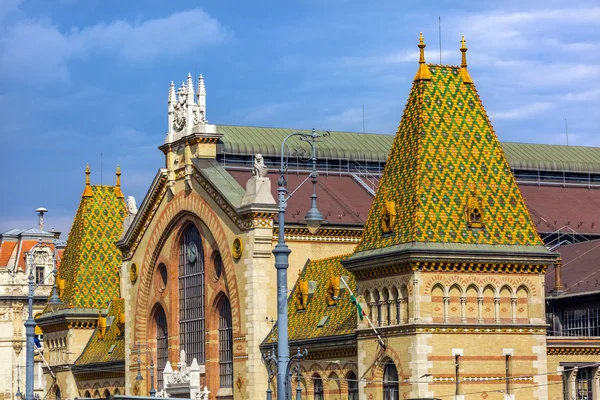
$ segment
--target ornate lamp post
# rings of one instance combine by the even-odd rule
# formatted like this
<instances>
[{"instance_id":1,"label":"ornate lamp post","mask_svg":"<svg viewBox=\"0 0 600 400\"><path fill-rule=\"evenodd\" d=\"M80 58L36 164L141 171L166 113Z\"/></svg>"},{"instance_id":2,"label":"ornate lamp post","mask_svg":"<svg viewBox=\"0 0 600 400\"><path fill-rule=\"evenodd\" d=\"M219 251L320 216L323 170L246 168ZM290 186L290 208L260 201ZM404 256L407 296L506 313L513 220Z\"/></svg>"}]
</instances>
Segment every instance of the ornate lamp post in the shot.
<instances>
[{"instance_id":1,"label":"ornate lamp post","mask_svg":"<svg viewBox=\"0 0 600 400\"><path fill-rule=\"evenodd\" d=\"M138 373L135 379L137 381L142 381L143 377L141 374L141 347L144 346L148 351L148 356L150 359L150 363L149 367L150 371L150 380L151 388L149 392L151 397L156 397L156 392L154 384L154 365L152 355L152 348L146 344L140 344L136 344L137 348L137 353Z\"/></svg>"},{"instance_id":2,"label":"ornate lamp post","mask_svg":"<svg viewBox=\"0 0 600 400\"><path fill-rule=\"evenodd\" d=\"M289 135L283 140L281 148L280 176L278 181L279 235L278 242L273 251L275 258L275 266L277 270L277 295L278 323L277 358L277 400L285 400L287 396L287 377L289 354L287 299L288 290L287 281L287 270L289 266L289 255L291 251L285 243L285 213L287 201L293 194L306 180L292 192L288 191L285 176L287 165L285 161L285 144L291 137L299 136L301 140L310 144L312 152L311 151L312 170L307 179L311 179L313 184L313 193L311 197L311 206L305 218L310 234L316 234L323 220L322 216L317 207L316 185L318 174L316 170L316 147L317 139L326 135L319 134L313 129L310 134L297 132Z\"/></svg>"},{"instance_id":3,"label":"ornate lamp post","mask_svg":"<svg viewBox=\"0 0 600 400\"><path fill-rule=\"evenodd\" d=\"M25 254L29 264L28 287L28 317L24 324L26 329L26 400L34 400L34 350L35 328L36 324L33 315L33 304L34 292L39 286L43 285L45 281L50 275L54 275L54 282L51 295L47 303L51 310L62 304L57 292L57 241L45 242L41 239ZM53 256L52 260L53 266L53 270L40 282L36 285L34 276L35 266L34 253L37 248L49 244L53 244Z\"/></svg>"}]
</instances>

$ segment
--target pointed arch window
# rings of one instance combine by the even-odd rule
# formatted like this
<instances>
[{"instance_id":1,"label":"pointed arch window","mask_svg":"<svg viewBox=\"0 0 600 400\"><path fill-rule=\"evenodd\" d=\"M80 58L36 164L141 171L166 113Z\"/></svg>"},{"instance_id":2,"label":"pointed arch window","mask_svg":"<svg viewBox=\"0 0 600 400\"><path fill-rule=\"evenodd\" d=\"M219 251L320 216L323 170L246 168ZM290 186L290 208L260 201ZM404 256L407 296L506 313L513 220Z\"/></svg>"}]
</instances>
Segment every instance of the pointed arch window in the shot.
<instances>
[{"instance_id":1,"label":"pointed arch window","mask_svg":"<svg viewBox=\"0 0 600 400\"><path fill-rule=\"evenodd\" d=\"M358 383L356 375L354 372L350 371L347 376L348 388L348 400L358 400L359 398L359 394Z\"/></svg>"},{"instance_id":2,"label":"pointed arch window","mask_svg":"<svg viewBox=\"0 0 600 400\"><path fill-rule=\"evenodd\" d=\"M321 378L318 374L314 374L312 378L313 382L314 394L314 400L324 400L324 396L323 383Z\"/></svg>"},{"instance_id":3,"label":"pointed arch window","mask_svg":"<svg viewBox=\"0 0 600 400\"><path fill-rule=\"evenodd\" d=\"M57 387L55 393L55 400L61 400L62 396L61 398L61 391L59 387Z\"/></svg>"},{"instance_id":4,"label":"pointed arch window","mask_svg":"<svg viewBox=\"0 0 600 400\"><path fill-rule=\"evenodd\" d=\"M194 225L190 224L185 230L180 242L179 265L179 303L180 313L179 317L180 329L180 345L185 351L190 361L196 358L198 363L205 363L204 337L205 327L205 292L204 255L200 233Z\"/></svg>"},{"instance_id":5,"label":"pointed arch window","mask_svg":"<svg viewBox=\"0 0 600 400\"><path fill-rule=\"evenodd\" d=\"M220 378L220 388L233 387L233 347L231 306L227 297L223 296L219 304L219 356Z\"/></svg>"},{"instance_id":6,"label":"pointed arch window","mask_svg":"<svg viewBox=\"0 0 600 400\"><path fill-rule=\"evenodd\" d=\"M168 327L166 315L163 308L159 305L156 310L155 315L156 332L157 366L157 384L158 390L163 390L163 373L168 357Z\"/></svg>"},{"instance_id":7,"label":"pointed arch window","mask_svg":"<svg viewBox=\"0 0 600 400\"><path fill-rule=\"evenodd\" d=\"M384 368L383 385L383 400L399 400L399 390L398 375L397 368L391 360L386 363Z\"/></svg>"}]
</instances>

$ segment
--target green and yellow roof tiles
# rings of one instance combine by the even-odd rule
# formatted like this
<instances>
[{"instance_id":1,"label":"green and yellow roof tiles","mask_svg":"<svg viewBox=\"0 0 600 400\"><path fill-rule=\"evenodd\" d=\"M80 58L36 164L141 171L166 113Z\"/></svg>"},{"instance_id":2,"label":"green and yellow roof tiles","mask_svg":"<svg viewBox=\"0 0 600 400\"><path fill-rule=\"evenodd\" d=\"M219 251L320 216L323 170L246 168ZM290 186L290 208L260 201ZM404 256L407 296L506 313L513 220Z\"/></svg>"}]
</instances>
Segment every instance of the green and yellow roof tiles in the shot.
<instances>
[{"instance_id":1,"label":"green and yellow roof tiles","mask_svg":"<svg viewBox=\"0 0 600 400\"><path fill-rule=\"evenodd\" d=\"M414 81L375 199L370 211L361 243L357 247L356 252L394 246L402 243L421 242L542 246L541 241L532 223L501 147L486 114L474 85L464 83L460 67L428 65L431 79ZM469 196L475 196L483 202L483 229L470 229L465 214L465 207ZM384 235L381 228L381 216L387 200L395 202L397 217L393 232Z\"/></svg>"},{"instance_id":2,"label":"green and yellow roof tiles","mask_svg":"<svg viewBox=\"0 0 600 400\"><path fill-rule=\"evenodd\" d=\"M107 325L104 337L101 337L97 327L91 337L83 351L75 363L77 366L90 364L105 363L124 361L125 350L124 327L120 330L118 326L119 316L124 313L124 299L120 298L116 298L111 301L106 317Z\"/></svg>"},{"instance_id":3,"label":"green and yellow roof tiles","mask_svg":"<svg viewBox=\"0 0 600 400\"><path fill-rule=\"evenodd\" d=\"M63 308L69 308L104 309L111 300L120 296L119 289L119 268L121 264L121 254L115 244L122 232L123 222L126 215L126 206L124 200L119 197L115 187L109 186L87 186L82 198L73 223L59 271L59 278L65 280L64 291L61 297Z\"/></svg>"},{"instance_id":4,"label":"green and yellow roof tiles","mask_svg":"<svg viewBox=\"0 0 600 400\"><path fill-rule=\"evenodd\" d=\"M328 293L328 285L330 277L346 276L346 282L352 291L356 290L355 277L342 266L341 261L350 255L349 254L334 257L316 260L310 260L305 266L297 281L316 281L316 289L306 306L305 310L297 310L296 300L299 284L295 285L288 300L288 329L290 341L304 340L353 334L356 327L357 319L356 306L351 303L348 290L341 291L335 305L329 306L327 301ZM275 327L274 335L269 335L263 344L264 345L277 340L277 327ZM328 317L322 327L318 326L324 317Z\"/></svg>"}]
</instances>

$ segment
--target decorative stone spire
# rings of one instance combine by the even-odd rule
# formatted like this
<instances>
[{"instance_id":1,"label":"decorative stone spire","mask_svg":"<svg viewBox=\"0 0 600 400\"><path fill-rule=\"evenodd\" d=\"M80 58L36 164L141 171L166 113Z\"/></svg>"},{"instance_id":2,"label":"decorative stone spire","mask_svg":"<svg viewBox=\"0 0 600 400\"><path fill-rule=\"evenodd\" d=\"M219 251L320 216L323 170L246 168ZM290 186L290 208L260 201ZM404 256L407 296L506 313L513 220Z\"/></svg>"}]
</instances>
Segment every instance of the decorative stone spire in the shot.
<instances>
[{"instance_id":1,"label":"decorative stone spire","mask_svg":"<svg viewBox=\"0 0 600 400\"><path fill-rule=\"evenodd\" d=\"M193 104L194 100L194 92L193 79L190 73L188 73L186 88L186 90L188 97L188 104Z\"/></svg>"},{"instance_id":2,"label":"decorative stone spire","mask_svg":"<svg viewBox=\"0 0 600 400\"><path fill-rule=\"evenodd\" d=\"M202 74L198 78L197 97L197 101L198 111L195 117L195 124L205 124L209 122L206 119L206 92L204 79Z\"/></svg>"},{"instance_id":3,"label":"decorative stone spire","mask_svg":"<svg viewBox=\"0 0 600 400\"><path fill-rule=\"evenodd\" d=\"M169 105L176 101L175 87L173 81L171 81L168 98L168 103Z\"/></svg>"},{"instance_id":4,"label":"decorative stone spire","mask_svg":"<svg viewBox=\"0 0 600 400\"><path fill-rule=\"evenodd\" d=\"M89 164L86 164L86 168L85 172L86 176L86 184L82 197L92 197L92 192L90 182L90 169Z\"/></svg>"},{"instance_id":5,"label":"decorative stone spire","mask_svg":"<svg viewBox=\"0 0 600 400\"><path fill-rule=\"evenodd\" d=\"M120 166L117 166L116 173L116 183L115 192L117 197L120 198L124 198L124 196L121 190L121 173Z\"/></svg>"},{"instance_id":6,"label":"decorative stone spire","mask_svg":"<svg viewBox=\"0 0 600 400\"><path fill-rule=\"evenodd\" d=\"M414 81L425 80L431 80L431 76L428 68L425 62L424 50L426 46L424 42L423 36L421 31L420 35L418 48L419 47L420 51L419 68L415 76Z\"/></svg>"},{"instance_id":7,"label":"decorative stone spire","mask_svg":"<svg viewBox=\"0 0 600 400\"><path fill-rule=\"evenodd\" d=\"M461 72L463 80L463 83L468 84L472 84L473 82L467 70L467 66L466 53L468 49L466 46L466 41L464 37L465 36L462 36L461 43L461 48L460 50L462 54Z\"/></svg>"},{"instance_id":8,"label":"decorative stone spire","mask_svg":"<svg viewBox=\"0 0 600 400\"><path fill-rule=\"evenodd\" d=\"M198 82L198 91L197 95L200 100L201 95L202 96L205 96L206 94L204 79L202 74L200 74Z\"/></svg>"}]
</instances>

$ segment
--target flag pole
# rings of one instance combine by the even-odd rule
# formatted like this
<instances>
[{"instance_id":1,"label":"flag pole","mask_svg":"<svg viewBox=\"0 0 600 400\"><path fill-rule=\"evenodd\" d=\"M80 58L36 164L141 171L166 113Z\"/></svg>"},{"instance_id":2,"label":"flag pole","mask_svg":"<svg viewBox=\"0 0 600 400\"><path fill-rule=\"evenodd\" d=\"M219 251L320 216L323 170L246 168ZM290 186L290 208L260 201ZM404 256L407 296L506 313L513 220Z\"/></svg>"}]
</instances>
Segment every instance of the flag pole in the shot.
<instances>
[{"instance_id":1,"label":"flag pole","mask_svg":"<svg viewBox=\"0 0 600 400\"><path fill-rule=\"evenodd\" d=\"M369 317L366 313L363 312L364 316L367 320L371 328L372 328L376 335L378 339L379 344L385 349L386 345L379 333L375 327L372 323ZM345 281L343 277L341 277L341 280L344 285L349 292L351 296L355 298L358 305L358 301L354 295L354 294Z\"/></svg>"}]
</instances>

